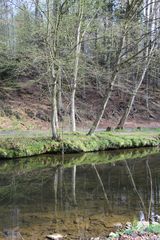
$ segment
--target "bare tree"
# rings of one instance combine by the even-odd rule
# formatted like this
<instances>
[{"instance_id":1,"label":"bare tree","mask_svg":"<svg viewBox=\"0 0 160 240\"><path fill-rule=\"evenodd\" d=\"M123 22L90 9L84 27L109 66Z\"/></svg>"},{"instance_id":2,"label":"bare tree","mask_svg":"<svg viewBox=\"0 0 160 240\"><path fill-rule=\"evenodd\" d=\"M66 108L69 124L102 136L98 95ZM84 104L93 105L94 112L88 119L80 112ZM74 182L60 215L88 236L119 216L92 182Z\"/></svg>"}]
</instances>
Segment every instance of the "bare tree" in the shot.
<instances>
[{"instance_id":1,"label":"bare tree","mask_svg":"<svg viewBox=\"0 0 160 240\"><path fill-rule=\"evenodd\" d=\"M120 120L117 126L117 128L123 128L126 121L129 115L133 105L134 101L139 89L140 89L140 88L145 77L145 75L148 69L152 56L155 46L155 42L153 42L152 46L149 52L144 64L144 68L142 72L142 74L132 93L127 105L126 106L126 107L125 111Z\"/></svg>"},{"instance_id":2,"label":"bare tree","mask_svg":"<svg viewBox=\"0 0 160 240\"><path fill-rule=\"evenodd\" d=\"M78 23L76 39L75 52L74 72L74 75L73 80L71 84L71 128L72 132L75 132L76 130L76 114L75 99L77 87L78 75L79 65L81 49L83 40L86 33L89 27L96 16L98 11L98 9L95 10L97 11L92 12L92 15L88 17L89 19L86 21L85 18L87 18L84 11L86 11L85 1L84 0L80 0L79 4L78 15ZM82 28L85 22L86 22L85 27L83 28Z\"/></svg>"},{"instance_id":3,"label":"bare tree","mask_svg":"<svg viewBox=\"0 0 160 240\"><path fill-rule=\"evenodd\" d=\"M72 131L75 132L76 130L75 112L75 97L77 85L77 78L78 74L79 60L81 48L81 42L80 44L81 36L81 31L83 18L84 10L84 6L83 1L84 0L80 1L79 11L78 18L79 19L78 22L77 36L76 45L75 59L74 74L74 78L72 83L71 86L72 91L71 96L71 121Z\"/></svg>"},{"instance_id":4,"label":"bare tree","mask_svg":"<svg viewBox=\"0 0 160 240\"><path fill-rule=\"evenodd\" d=\"M52 138L54 139L58 139L57 129L58 125L57 102L57 91L58 71L59 67L58 54L57 45L58 47L58 40L59 30L61 19L62 16L60 10L59 12L60 7L57 11L55 17L53 14L53 1L51 0L46 0L47 11L46 16L47 23L46 44L46 51L48 66L48 72L50 73L50 77L48 83L51 105L51 120Z\"/></svg>"},{"instance_id":5,"label":"bare tree","mask_svg":"<svg viewBox=\"0 0 160 240\"><path fill-rule=\"evenodd\" d=\"M156 28L158 27L155 27L155 19L157 10L157 5L155 5L155 1L154 1L147 5L147 10L145 7L145 12L147 19L146 23L147 25L147 29L149 33L147 36L147 43L144 44L148 47L146 47L145 51L143 51L145 58L145 59L143 63L144 67L143 67L141 76L139 77L139 81L137 82L135 87L133 90L129 100L126 106L126 108L117 126L117 128L124 128L125 123L129 115L131 110L136 96L143 82L153 56L154 52L154 51L156 48L156 42L158 38Z\"/></svg>"}]
</instances>

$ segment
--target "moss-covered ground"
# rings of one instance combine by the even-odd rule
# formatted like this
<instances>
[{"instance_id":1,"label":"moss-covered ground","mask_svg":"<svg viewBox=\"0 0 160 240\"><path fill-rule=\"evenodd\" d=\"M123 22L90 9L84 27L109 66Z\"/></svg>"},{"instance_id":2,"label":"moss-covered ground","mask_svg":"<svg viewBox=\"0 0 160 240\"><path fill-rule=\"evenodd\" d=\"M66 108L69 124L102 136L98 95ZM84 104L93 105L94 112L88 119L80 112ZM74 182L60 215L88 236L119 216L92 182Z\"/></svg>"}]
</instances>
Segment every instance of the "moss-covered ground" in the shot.
<instances>
[{"instance_id":1,"label":"moss-covered ground","mask_svg":"<svg viewBox=\"0 0 160 240\"><path fill-rule=\"evenodd\" d=\"M14 158L38 155L46 153L62 153L60 152L69 153L73 153L101 151L105 150L114 149L136 148L141 147L152 147L160 145L160 133L159 129L156 131L142 131L144 130L139 131L127 132L123 131L109 132L103 131L105 132L99 132L92 136L88 136L84 133L66 133L61 136L61 141L54 141L49 137L41 136L31 137L18 135L13 137L9 136L6 137L2 136L0 138L0 158Z\"/></svg>"}]
</instances>

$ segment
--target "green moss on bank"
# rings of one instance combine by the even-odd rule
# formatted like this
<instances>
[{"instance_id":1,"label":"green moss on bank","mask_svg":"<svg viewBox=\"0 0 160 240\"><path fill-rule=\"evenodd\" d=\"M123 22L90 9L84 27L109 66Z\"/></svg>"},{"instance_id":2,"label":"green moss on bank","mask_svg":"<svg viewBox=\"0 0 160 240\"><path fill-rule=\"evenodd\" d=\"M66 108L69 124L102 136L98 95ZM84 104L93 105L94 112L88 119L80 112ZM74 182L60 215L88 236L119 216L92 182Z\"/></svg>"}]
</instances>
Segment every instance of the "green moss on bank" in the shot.
<instances>
[{"instance_id":1,"label":"green moss on bank","mask_svg":"<svg viewBox=\"0 0 160 240\"><path fill-rule=\"evenodd\" d=\"M160 136L159 132L154 133L148 132L142 132L137 131L132 133L120 132L104 132L98 133L92 136L87 136L83 133L69 134L64 134L64 139L61 141L54 141L47 137L38 137L34 138L22 137L10 138L6 138L0 137L0 158L15 158L28 156L39 155L45 153L59 153L63 151L66 153L82 152L86 152L101 151L111 149L123 149L127 148L148 147L160 146Z\"/></svg>"}]
</instances>

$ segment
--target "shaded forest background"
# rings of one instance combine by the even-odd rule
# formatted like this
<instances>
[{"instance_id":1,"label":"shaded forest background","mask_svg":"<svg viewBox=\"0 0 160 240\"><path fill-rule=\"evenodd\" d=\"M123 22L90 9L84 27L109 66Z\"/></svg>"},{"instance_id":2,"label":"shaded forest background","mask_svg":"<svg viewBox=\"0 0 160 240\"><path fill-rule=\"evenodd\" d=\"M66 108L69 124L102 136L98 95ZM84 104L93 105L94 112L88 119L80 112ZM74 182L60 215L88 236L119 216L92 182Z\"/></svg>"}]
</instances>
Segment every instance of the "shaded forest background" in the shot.
<instances>
[{"instance_id":1,"label":"shaded forest background","mask_svg":"<svg viewBox=\"0 0 160 240\"><path fill-rule=\"evenodd\" d=\"M57 138L57 128L68 128L74 132L78 128L90 128L90 134L94 132L97 127L151 126L155 127L160 125L160 116L159 111L160 103L159 99L160 89L160 41L159 37L160 15L160 2L155 0L54 0L0 0L0 121L1 129L8 128L21 128L25 129L38 128L46 129L51 125L53 138Z\"/></svg>"}]
</instances>

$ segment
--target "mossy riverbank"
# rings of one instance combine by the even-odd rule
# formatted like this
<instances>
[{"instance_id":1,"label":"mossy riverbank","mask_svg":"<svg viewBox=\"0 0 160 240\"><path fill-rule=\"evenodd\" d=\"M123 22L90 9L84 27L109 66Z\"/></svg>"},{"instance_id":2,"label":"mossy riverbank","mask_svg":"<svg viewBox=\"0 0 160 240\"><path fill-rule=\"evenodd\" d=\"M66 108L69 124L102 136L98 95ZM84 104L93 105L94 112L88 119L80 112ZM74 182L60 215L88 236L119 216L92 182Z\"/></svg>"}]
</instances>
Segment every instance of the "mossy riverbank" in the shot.
<instances>
[{"instance_id":1,"label":"mossy riverbank","mask_svg":"<svg viewBox=\"0 0 160 240\"><path fill-rule=\"evenodd\" d=\"M143 131L125 132L121 131L117 132L99 132L92 136L88 136L84 133L77 133L73 134L69 133L65 133L61 141L55 141L48 137L27 137L23 136L5 137L0 137L0 157L1 159L25 157L30 156L38 155L46 153L73 153L101 151L112 149L139 148L137 147L155 147L160 145L160 134L159 130L154 132L150 131L144 132Z\"/></svg>"}]
</instances>

